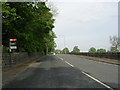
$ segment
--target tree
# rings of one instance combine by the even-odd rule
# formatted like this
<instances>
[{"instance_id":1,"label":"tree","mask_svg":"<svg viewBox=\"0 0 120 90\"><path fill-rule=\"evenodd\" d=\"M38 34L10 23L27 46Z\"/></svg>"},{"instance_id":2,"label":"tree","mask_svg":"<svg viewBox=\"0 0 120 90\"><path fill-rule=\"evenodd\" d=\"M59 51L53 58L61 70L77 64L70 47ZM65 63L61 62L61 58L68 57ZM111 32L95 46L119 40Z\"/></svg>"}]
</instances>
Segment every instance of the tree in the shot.
<instances>
[{"instance_id":1,"label":"tree","mask_svg":"<svg viewBox=\"0 0 120 90\"><path fill-rule=\"evenodd\" d=\"M95 53L96 51L97 50L93 47L92 46L89 50L90 53Z\"/></svg>"},{"instance_id":2,"label":"tree","mask_svg":"<svg viewBox=\"0 0 120 90\"><path fill-rule=\"evenodd\" d=\"M36 4L33 2L4 2L6 3L2 3L3 8L2 9L2 21L3 25L2 35L2 43L5 47L9 47L9 41L7 41L11 38L17 38L17 46L19 51L23 51L31 53L32 52L38 52L45 53L46 48L48 48L48 52L52 52L56 46L54 39L56 37L54 32L52 30L54 27L54 23L55 19L53 19L53 15L50 8L47 7L46 2L39 2Z\"/></svg>"},{"instance_id":3,"label":"tree","mask_svg":"<svg viewBox=\"0 0 120 90\"><path fill-rule=\"evenodd\" d=\"M110 51L108 52L119 52L119 50L115 47L111 47Z\"/></svg>"},{"instance_id":4,"label":"tree","mask_svg":"<svg viewBox=\"0 0 120 90\"><path fill-rule=\"evenodd\" d=\"M62 51L62 53L69 53L69 49L68 48L64 48Z\"/></svg>"},{"instance_id":5,"label":"tree","mask_svg":"<svg viewBox=\"0 0 120 90\"><path fill-rule=\"evenodd\" d=\"M56 54L60 54L61 52L61 50L57 49L55 51Z\"/></svg>"},{"instance_id":6,"label":"tree","mask_svg":"<svg viewBox=\"0 0 120 90\"><path fill-rule=\"evenodd\" d=\"M112 44L112 48L113 47L120 50L120 37L114 36L110 36L110 43Z\"/></svg>"},{"instance_id":7,"label":"tree","mask_svg":"<svg viewBox=\"0 0 120 90\"><path fill-rule=\"evenodd\" d=\"M106 50L101 48L102 49L97 49L98 54L99 53L103 53L107 51Z\"/></svg>"},{"instance_id":8,"label":"tree","mask_svg":"<svg viewBox=\"0 0 120 90\"><path fill-rule=\"evenodd\" d=\"M80 51L81 50L77 47L79 46L74 46L72 53L79 53Z\"/></svg>"}]
</instances>

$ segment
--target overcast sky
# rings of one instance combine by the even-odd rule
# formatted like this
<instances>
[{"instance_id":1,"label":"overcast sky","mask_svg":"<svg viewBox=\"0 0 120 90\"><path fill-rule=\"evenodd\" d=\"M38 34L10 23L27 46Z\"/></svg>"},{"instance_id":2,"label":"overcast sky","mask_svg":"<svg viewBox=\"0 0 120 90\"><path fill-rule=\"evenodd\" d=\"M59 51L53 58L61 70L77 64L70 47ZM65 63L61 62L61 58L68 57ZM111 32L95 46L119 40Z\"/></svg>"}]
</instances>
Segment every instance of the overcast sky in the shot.
<instances>
[{"instance_id":1,"label":"overcast sky","mask_svg":"<svg viewBox=\"0 0 120 90\"><path fill-rule=\"evenodd\" d=\"M56 33L57 37L55 40L55 41L57 45L57 49L62 49L66 46L67 47L68 47L70 51L72 50L74 46L78 46L82 52L87 51L90 49L88 48L94 47L98 49L100 48L109 49L111 45L109 41L109 36L117 35L118 33L118 1L116 0L83 0L85 1L81 0L52 0L52 2L57 9L58 9L57 11L59 14L54 18L56 19L55 24L54 32ZM64 35L65 37L65 45L64 44Z\"/></svg>"}]
</instances>

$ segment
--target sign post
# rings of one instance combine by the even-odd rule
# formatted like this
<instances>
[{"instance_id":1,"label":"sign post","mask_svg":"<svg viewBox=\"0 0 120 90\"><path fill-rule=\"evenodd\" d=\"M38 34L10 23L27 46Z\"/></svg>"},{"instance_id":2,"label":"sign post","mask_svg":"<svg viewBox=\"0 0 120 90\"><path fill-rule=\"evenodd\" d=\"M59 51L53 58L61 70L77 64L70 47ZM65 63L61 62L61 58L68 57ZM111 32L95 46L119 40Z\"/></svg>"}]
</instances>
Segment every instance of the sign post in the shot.
<instances>
[{"instance_id":1,"label":"sign post","mask_svg":"<svg viewBox=\"0 0 120 90\"><path fill-rule=\"evenodd\" d=\"M16 43L17 39L9 39L9 50L10 54L9 52L10 58L9 62L10 68L12 66L12 62L11 55L12 52L17 49L17 47Z\"/></svg>"},{"instance_id":2,"label":"sign post","mask_svg":"<svg viewBox=\"0 0 120 90\"><path fill-rule=\"evenodd\" d=\"M10 47L9 51L12 52L12 50L16 50L17 48L17 47L16 43L17 39L9 39L9 49Z\"/></svg>"}]
</instances>

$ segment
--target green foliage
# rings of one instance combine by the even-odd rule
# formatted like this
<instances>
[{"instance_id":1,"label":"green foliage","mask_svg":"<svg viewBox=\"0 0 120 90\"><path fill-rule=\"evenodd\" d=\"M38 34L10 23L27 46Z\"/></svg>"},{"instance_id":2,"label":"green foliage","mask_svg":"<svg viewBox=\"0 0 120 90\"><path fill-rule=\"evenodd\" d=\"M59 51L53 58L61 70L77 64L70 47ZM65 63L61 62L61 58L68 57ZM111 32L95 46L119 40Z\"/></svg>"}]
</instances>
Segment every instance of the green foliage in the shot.
<instances>
[{"instance_id":1,"label":"green foliage","mask_svg":"<svg viewBox=\"0 0 120 90\"><path fill-rule=\"evenodd\" d=\"M81 50L77 47L79 46L74 46L72 53L79 53L80 51Z\"/></svg>"},{"instance_id":2,"label":"green foliage","mask_svg":"<svg viewBox=\"0 0 120 90\"><path fill-rule=\"evenodd\" d=\"M95 53L96 51L97 50L93 47L92 46L89 50L90 53Z\"/></svg>"},{"instance_id":3,"label":"green foliage","mask_svg":"<svg viewBox=\"0 0 120 90\"><path fill-rule=\"evenodd\" d=\"M107 51L106 50L101 48L102 49L97 49L98 54L99 53L103 53Z\"/></svg>"},{"instance_id":4,"label":"green foliage","mask_svg":"<svg viewBox=\"0 0 120 90\"><path fill-rule=\"evenodd\" d=\"M115 47L111 47L110 51L107 52L119 52L119 50Z\"/></svg>"},{"instance_id":5,"label":"green foliage","mask_svg":"<svg viewBox=\"0 0 120 90\"><path fill-rule=\"evenodd\" d=\"M49 52L54 51L54 49L56 46L54 40L55 36L56 37L54 32L51 30L54 28L54 24L53 26L55 19L54 21L53 16L50 10L51 9L46 6L46 2L38 2L36 6L33 2L7 2L2 4L2 21L3 25L2 28L3 30L2 34L3 40L2 44L7 47L8 47L9 43L8 39L9 40L11 38L17 38L17 41L18 51L23 51L31 53L32 52L39 52L44 53L44 52L47 46ZM47 45L46 47L45 43L46 41Z\"/></svg>"},{"instance_id":6,"label":"green foliage","mask_svg":"<svg viewBox=\"0 0 120 90\"><path fill-rule=\"evenodd\" d=\"M2 50L3 53L7 53L9 49L8 47L4 47L3 45Z\"/></svg>"},{"instance_id":7,"label":"green foliage","mask_svg":"<svg viewBox=\"0 0 120 90\"><path fill-rule=\"evenodd\" d=\"M61 50L58 49L54 51L56 52L54 53L58 54L62 53Z\"/></svg>"},{"instance_id":8,"label":"green foliage","mask_svg":"<svg viewBox=\"0 0 120 90\"><path fill-rule=\"evenodd\" d=\"M64 48L62 51L62 53L69 53L69 49L68 48Z\"/></svg>"}]
</instances>

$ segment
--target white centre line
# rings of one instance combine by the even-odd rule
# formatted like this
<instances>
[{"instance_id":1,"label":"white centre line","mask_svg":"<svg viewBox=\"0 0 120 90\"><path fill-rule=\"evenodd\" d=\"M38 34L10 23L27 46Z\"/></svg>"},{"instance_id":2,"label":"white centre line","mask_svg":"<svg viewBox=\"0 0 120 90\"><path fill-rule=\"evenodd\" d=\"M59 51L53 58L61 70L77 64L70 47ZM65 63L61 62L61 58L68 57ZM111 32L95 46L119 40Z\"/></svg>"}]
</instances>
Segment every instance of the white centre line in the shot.
<instances>
[{"instance_id":1,"label":"white centre line","mask_svg":"<svg viewBox=\"0 0 120 90\"><path fill-rule=\"evenodd\" d=\"M72 67L73 67L75 66L69 63L70 62L65 61L66 63Z\"/></svg>"},{"instance_id":2,"label":"white centre line","mask_svg":"<svg viewBox=\"0 0 120 90\"><path fill-rule=\"evenodd\" d=\"M59 58L62 60L63 60L63 58Z\"/></svg>"},{"instance_id":3,"label":"white centre line","mask_svg":"<svg viewBox=\"0 0 120 90\"><path fill-rule=\"evenodd\" d=\"M98 80L86 73L82 71L82 73L89 77L97 82L101 84L107 88L111 89L109 90L114 90L114 89L107 85Z\"/></svg>"},{"instance_id":4,"label":"white centre line","mask_svg":"<svg viewBox=\"0 0 120 90\"><path fill-rule=\"evenodd\" d=\"M82 73L89 77L97 82L101 84L107 88L111 90L115 90L114 89L100 81L86 73L82 71ZM66 63L72 67L73 67L75 66L69 63L70 62L65 61ZM64 59L59 57L57 58L60 58L62 60Z\"/></svg>"},{"instance_id":5,"label":"white centre line","mask_svg":"<svg viewBox=\"0 0 120 90\"><path fill-rule=\"evenodd\" d=\"M57 56L57 57L62 60L64 59Z\"/></svg>"}]
</instances>

